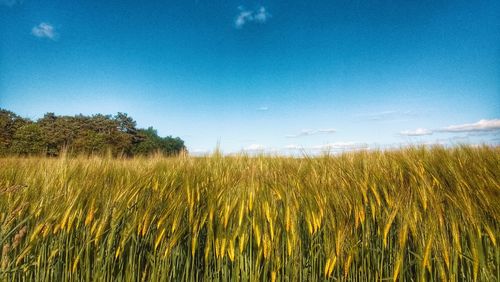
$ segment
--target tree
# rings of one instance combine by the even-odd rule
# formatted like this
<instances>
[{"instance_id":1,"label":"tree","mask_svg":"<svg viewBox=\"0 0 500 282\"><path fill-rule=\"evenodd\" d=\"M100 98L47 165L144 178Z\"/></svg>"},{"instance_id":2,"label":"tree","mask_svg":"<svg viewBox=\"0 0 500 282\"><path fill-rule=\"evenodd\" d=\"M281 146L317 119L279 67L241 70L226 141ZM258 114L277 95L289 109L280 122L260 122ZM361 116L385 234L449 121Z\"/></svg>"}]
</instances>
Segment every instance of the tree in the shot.
<instances>
[{"instance_id":1,"label":"tree","mask_svg":"<svg viewBox=\"0 0 500 282\"><path fill-rule=\"evenodd\" d=\"M137 155L149 155L154 153L158 150L159 144L159 139L157 133L157 131L152 127L147 128L149 129L140 129L137 134L141 137L142 141L134 146L133 153Z\"/></svg>"},{"instance_id":2,"label":"tree","mask_svg":"<svg viewBox=\"0 0 500 282\"><path fill-rule=\"evenodd\" d=\"M160 137L155 129L151 127L147 129L138 129L134 120L125 113L118 113L114 116L98 114L91 116L86 116L81 114L73 116L58 116L53 113L47 113L36 122L21 118L13 113L5 110L0 110L0 154L5 155L9 153L22 154L37 154L44 151L48 156L58 156L64 149L70 154L103 154L109 151L115 156L119 155L132 156L137 154L148 155L157 152L167 155L174 155L185 149L184 142L180 138Z\"/></svg>"},{"instance_id":3,"label":"tree","mask_svg":"<svg viewBox=\"0 0 500 282\"><path fill-rule=\"evenodd\" d=\"M138 144L134 147L133 153L137 155L150 155L156 153L160 153L166 155L174 155L178 154L183 150L185 150L184 141L179 138L173 138L169 136L163 138L158 135L157 131L152 127L147 128L139 130L138 134L143 137L143 141Z\"/></svg>"},{"instance_id":4,"label":"tree","mask_svg":"<svg viewBox=\"0 0 500 282\"><path fill-rule=\"evenodd\" d=\"M122 132L128 133L133 135L137 133L136 125L136 121L135 121L125 113L118 112L114 117L114 119L118 124L118 129Z\"/></svg>"},{"instance_id":5,"label":"tree","mask_svg":"<svg viewBox=\"0 0 500 282\"><path fill-rule=\"evenodd\" d=\"M73 153L80 153L92 155L97 154L104 154L109 147L107 145L107 137L105 133L95 131L91 130L85 130L75 139L72 145L72 149Z\"/></svg>"},{"instance_id":6,"label":"tree","mask_svg":"<svg viewBox=\"0 0 500 282\"><path fill-rule=\"evenodd\" d=\"M61 130L57 127L58 117L53 113L46 113L43 118L39 119L37 123L41 128L43 132L43 136L46 147L46 151L47 155L52 156L57 156L64 145L64 141Z\"/></svg>"},{"instance_id":7,"label":"tree","mask_svg":"<svg viewBox=\"0 0 500 282\"><path fill-rule=\"evenodd\" d=\"M20 117L14 113L10 111L6 110L0 108L0 155L5 155L9 153L9 150L12 144L13 139L14 135L17 130L29 121Z\"/></svg>"},{"instance_id":8,"label":"tree","mask_svg":"<svg viewBox=\"0 0 500 282\"><path fill-rule=\"evenodd\" d=\"M24 125L17 129L14 135L11 150L14 153L22 155L31 155L44 153L46 146L44 140L42 131L39 125L35 123L30 123Z\"/></svg>"}]
</instances>

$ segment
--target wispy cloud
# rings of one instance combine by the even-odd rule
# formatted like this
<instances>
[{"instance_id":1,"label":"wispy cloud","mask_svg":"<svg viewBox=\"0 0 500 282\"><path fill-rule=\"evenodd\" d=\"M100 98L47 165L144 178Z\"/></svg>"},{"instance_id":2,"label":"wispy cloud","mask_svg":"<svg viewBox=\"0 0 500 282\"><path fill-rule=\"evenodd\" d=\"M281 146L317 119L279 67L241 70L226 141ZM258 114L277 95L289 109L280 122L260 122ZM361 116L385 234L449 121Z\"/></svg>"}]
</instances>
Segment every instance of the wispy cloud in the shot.
<instances>
[{"instance_id":1,"label":"wispy cloud","mask_svg":"<svg viewBox=\"0 0 500 282\"><path fill-rule=\"evenodd\" d=\"M319 150L349 150L366 149L369 147L368 144L364 143L354 142L336 142L332 143L329 143L317 146L314 146L310 149Z\"/></svg>"},{"instance_id":2,"label":"wispy cloud","mask_svg":"<svg viewBox=\"0 0 500 282\"><path fill-rule=\"evenodd\" d=\"M259 8L255 10L251 10L247 9L242 6L238 7L239 12L235 19L235 27L238 28L242 28L245 24L253 22L255 23L259 23L261 24L267 22L268 19L271 18L271 15L264 6L260 6Z\"/></svg>"},{"instance_id":3,"label":"wispy cloud","mask_svg":"<svg viewBox=\"0 0 500 282\"><path fill-rule=\"evenodd\" d=\"M439 131L444 132L463 132L486 131L500 131L500 119L495 119L489 120L483 119L475 123L464 124L456 125L452 125L445 128L439 130Z\"/></svg>"},{"instance_id":4,"label":"wispy cloud","mask_svg":"<svg viewBox=\"0 0 500 282\"><path fill-rule=\"evenodd\" d=\"M35 36L39 38L47 38L52 40L56 40L58 37L58 33L56 32L54 27L50 24L43 22L38 25L33 27L32 30L32 34Z\"/></svg>"},{"instance_id":5,"label":"wispy cloud","mask_svg":"<svg viewBox=\"0 0 500 282\"><path fill-rule=\"evenodd\" d=\"M338 151L351 150L368 149L369 147L370 146L366 143L358 142L332 142L334 143L329 143L320 145L312 146L302 146L294 144L290 144L284 147L284 149L288 150L292 150L315 151Z\"/></svg>"},{"instance_id":6,"label":"wispy cloud","mask_svg":"<svg viewBox=\"0 0 500 282\"><path fill-rule=\"evenodd\" d=\"M411 117L417 116L416 115L416 113L412 111L389 110L388 110L384 111L383 111L372 113L367 113L359 114L355 115L355 117L360 118L364 120L376 121L397 120L405 120Z\"/></svg>"},{"instance_id":7,"label":"wispy cloud","mask_svg":"<svg viewBox=\"0 0 500 282\"><path fill-rule=\"evenodd\" d=\"M400 135L409 136L419 136L432 135L434 131L422 128L419 128L415 130L410 130L402 131L401 130Z\"/></svg>"},{"instance_id":8,"label":"wispy cloud","mask_svg":"<svg viewBox=\"0 0 500 282\"><path fill-rule=\"evenodd\" d=\"M299 145L293 144L288 144L290 145L286 145L284 148L284 149L289 150L301 150L305 149L304 147Z\"/></svg>"},{"instance_id":9,"label":"wispy cloud","mask_svg":"<svg viewBox=\"0 0 500 282\"><path fill-rule=\"evenodd\" d=\"M265 7L261 6L255 14L254 16L254 20L257 22L262 23L266 22L271 16L267 11Z\"/></svg>"},{"instance_id":10,"label":"wispy cloud","mask_svg":"<svg viewBox=\"0 0 500 282\"><path fill-rule=\"evenodd\" d=\"M242 149L245 151L263 151L267 148L263 145L259 144L252 144Z\"/></svg>"},{"instance_id":11,"label":"wispy cloud","mask_svg":"<svg viewBox=\"0 0 500 282\"><path fill-rule=\"evenodd\" d=\"M494 132L500 132L500 119L493 119L489 120L483 119L475 123L470 123L457 125L453 125L446 127L432 130L423 128L419 128L415 130L409 130L401 131L399 135L408 136L418 136L431 135L435 132L446 133L461 133L482 134L486 134Z\"/></svg>"},{"instance_id":12,"label":"wispy cloud","mask_svg":"<svg viewBox=\"0 0 500 282\"><path fill-rule=\"evenodd\" d=\"M321 129L315 130L309 129L305 129L298 133L299 134L286 135L287 138L295 138L308 136L320 134L332 134L336 132L336 130L334 129Z\"/></svg>"},{"instance_id":13,"label":"wispy cloud","mask_svg":"<svg viewBox=\"0 0 500 282\"><path fill-rule=\"evenodd\" d=\"M2 5L6 6L11 7L17 4L22 4L23 2L23 0L0 0L0 5Z\"/></svg>"},{"instance_id":14,"label":"wispy cloud","mask_svg":"<svg viewBox=\"0 0 500 282\"><path fill-rule=\"evenodd\" d=\"M263 106L258 108L257 107L257 111L268 111L269 109L269 107L265 106Z\"/></svg>"}]
</instances>

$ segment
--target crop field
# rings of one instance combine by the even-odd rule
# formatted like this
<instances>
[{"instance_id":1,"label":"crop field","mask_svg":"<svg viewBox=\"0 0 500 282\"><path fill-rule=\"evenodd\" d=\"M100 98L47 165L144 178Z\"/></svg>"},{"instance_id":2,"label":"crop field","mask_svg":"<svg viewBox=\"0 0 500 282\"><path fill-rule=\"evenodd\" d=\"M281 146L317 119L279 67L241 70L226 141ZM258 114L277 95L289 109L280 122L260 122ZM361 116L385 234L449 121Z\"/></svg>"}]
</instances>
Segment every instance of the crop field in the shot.
<instances>
[{"instance_id":1,"label":"crop field","mask_svg":"<svg viewBox=\"0 0 500 282\"><path fill-rule=\"evenodd\" d=\"M460 147L452 148L434 147L415 147L389 151L375 151L295 158L271 156L225 156L216 153L207 157L143 158L119 159L100 157L19 158L11 157L0 159L0 281L322 281L499 281L500 274L500 147Z\"/></svg>"}]
</instances>

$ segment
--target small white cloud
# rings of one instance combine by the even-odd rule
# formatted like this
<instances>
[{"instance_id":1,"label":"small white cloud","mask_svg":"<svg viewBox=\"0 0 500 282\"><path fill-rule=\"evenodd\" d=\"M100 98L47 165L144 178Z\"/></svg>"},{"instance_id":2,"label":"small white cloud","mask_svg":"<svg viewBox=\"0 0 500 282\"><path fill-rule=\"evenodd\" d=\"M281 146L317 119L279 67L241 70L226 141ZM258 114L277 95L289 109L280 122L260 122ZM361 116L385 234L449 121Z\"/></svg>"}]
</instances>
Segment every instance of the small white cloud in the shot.
<instances>
[{"instance_id":1,"label":"small white cloud","mask_svg":"<svg viewBox=\"0 0 500 282\"><path fill-rule=\"evenodd\" d=\"M54 27L50 24L43 22L38 25L32 28L32 34L37 37L42 38L48 38L52 40L56 40L58 36L56 32Z\"/></svg>"},{"instance_id":2,"label":"small white cloud","mask_svg":"<svg viewBox=\"0 0 500 282\"><path fill-rule=\"evenodd\" d=\"M369 149L369 145L367 143L353 142L336 142L332 143L329 143L321 145L311 146L303 146L295 144L290 144L284 147L284 149L289 150L295 150L310 151L308 152L315 151L348 151L365 149Z\"/></svg>"},{"instance_id":3,"label":"small white cloud","mask_svg":"<svg viewBox=\"0 0 500 282\"><path fill-rule=\"evenodd\" d=\"M433 133L433 131L426 129L422 128L418 128L415 130L410 130L402 131L401 130L400 135L409 136L417 136L432 135Z\"/></svg>"},{"instance_id":4,"label":"small white cloud","mask_svg":"<svg viewBox=\"0 0 500 282\"><path fill-rule=\"evenodd\" d=\"M287 138L294 138L306 136L312 135L315 131L316 130L305 129L303 130L299 133L298 134L286 135Z\"/></svg>"},{"instance_id":5,"label":"small white cloud","mask_svg":"<svg viewBox=\"0 0 500 282\"><path fill-rule=\"evenodd\" d=\"M320 133L324 133L328 134L331 133L335 133L336 131L337 130L331 128L329 129L320 129L316 132Z\"/></svg>"},{"instance_id":6,"label":"small white cloud","mask_svg":"<svg viewBox=\"0 0 500 282\"><path fill-rule=\"evenodd\" d=\"M462 133L462 132L474 134L488 134L492 132L496 132L500 131L500 119L493 119L489 120L483 119L475 123L464 124L458 125L452 125L444 128L431 130L422 128L417 129L412 131L408 130L400 132L400 135L409 136L418 136L431 135L435 132L454 133Z\"/></svg>"},{"instance_id":7,"label":"small white cloud","mask_svg":"<svg viewBox=\"0 0 500 282\"><path fill-rule=\"evenodd\" d=\"M23 0L0 0L0 5L2 5L6 6L11 7L17 4L22 4Z\"/></svg>"},{"instance_id":8,"label":"small white cloud","mask_svg":"<svg viewBox=\"0 0 500 282\"><path fill-rule=\"evenodd\" d=\"M333 142L335 143L330 143L322 145L316 146L311 147L311 149L316 150L351 150L366 149L369 147L368 144L364 143L354 142Z\"/></svg>"},{"instance_id":9,"label":"small white cloud","mask_svg":"<svg viewBox=\"0 0 500 282\"><path fill-rule=\"evenodd\" d=\"M295 138L309 136L319 134L331 134L336 132L336 130L331 128L329 129L317 129L319 130L305 129L301 131L301 132L297 134L288 135L285 137L290 138Z\"/></svg>"},{"instance_id":10,"label":"small white cloud","mask_svg":"<svg viewBox=\"0 0 500 282\"><path fill-rule=\"evenodd\" d=\"M489 120L483 119L475 123L456 125L452 125L445 128L439 130L439 131L444 132L462 132L485 131L496 131L500 130L500 119L495 119Z\"/></svg>"},{"instance_id":11,"label":"small white cloud","mask_svg":"<svg viewBox=\"0 0 500 282\"><path fill-rule=\"evenodd\" d=\"M356 114L355 117L361 118L373 121L395 120L400 120L402 119L411 117L416 116L416 113L415 113L411 111L389 110L385 110L387 111L374 112L376 113L370 113Z\"/></svg>"},{"instance_id":12,"label":"small white cloud","mask_svg":"<svg viewBox=\"0 0 500 282\"><path fill-rule=\"evenodd\" d=\"M290 145L286 145L284 148L288 150L299 150L304 149L304 147L294 144L288 144Z\"/></svg>"},{"instance_id":13,"label":"small white cloud","mask_svg":"<svg viewBox=\"0 0 500 282\"><path fill-rule=\"evenodd\" d=\"M246 22L254 20L253 19L252 12L250 11L242 10L244 11L240 11L240 12L236 18L235 22L235 26L238 28L241 28Z\"/></svg>"},{"instance_id":14,"label":"small white cloud","mask_svg":"<svg viewBox=\"0 0 500 282\"><path fill-rule=\"evenodd\" d=\"M263 106L256 109L259 111L267 111L270 109L266 106Z\"/></svg>"},{"instance_id":15,"label":"small white cloud","mask_svg":"<svg viewBox=\"0 0 500 282\"><path fill-rule=\"evenodd\" d=\"M246 24L252 22L259 23L261 24L266 22L271 16L271 15L267 10L266 8L262 6L260 7L256 10L249 10L243 7L243 6L239 6L241 7L238 7L239 12L235 19L235 24L236 28L241 28Z\"/></svg>"},{"instance_id":16,"label":"small white cloud","mask_svg":"<svg viewBox=\"0 0 500 282\"><path fill-rule=\"evenodd\" d=\"M242 149L245 151L262 151L266 149L265 146L264 146L260 144L252 144Z\"/></svg>"},{"instance_id":17,"label":"small white cloud","mask_svg":"<svg viewBox=\"0 0 500 282\"><path fill-rule=\"evenodd\" d=\"M255 21L260 23L264 23L269 19L270 15L266 10L266 8L262 6L261 6L256 13L255 12L254 19Z\"/></svg>"}]
</instances>

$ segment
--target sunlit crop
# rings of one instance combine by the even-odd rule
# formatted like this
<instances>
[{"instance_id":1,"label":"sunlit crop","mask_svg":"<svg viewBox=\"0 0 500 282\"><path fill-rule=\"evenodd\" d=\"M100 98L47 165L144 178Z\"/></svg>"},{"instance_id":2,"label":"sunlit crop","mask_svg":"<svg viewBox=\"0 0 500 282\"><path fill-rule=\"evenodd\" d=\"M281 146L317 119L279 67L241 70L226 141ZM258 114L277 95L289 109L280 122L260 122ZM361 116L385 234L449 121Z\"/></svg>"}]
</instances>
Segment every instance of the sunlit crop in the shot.
<instances>
[{"instance_id":1,"label":"sunlit crop","mask_svg":"<svg viewBox=\"0 0 500 282\"><path fill-rule=\"evenodd\" d=\"M262 156L242 156L225 157L219 154L203 157L114 159L110 158L0 158L0 280L65 281L69 280L118 281L194 281L205 280L280 281L343 280L366 281L388 280L411 281L498 281L500 277L500 147L423 148L419 147L394 151L346 153L336 156L294 158Z\"/></svg>"}]
</instances>

